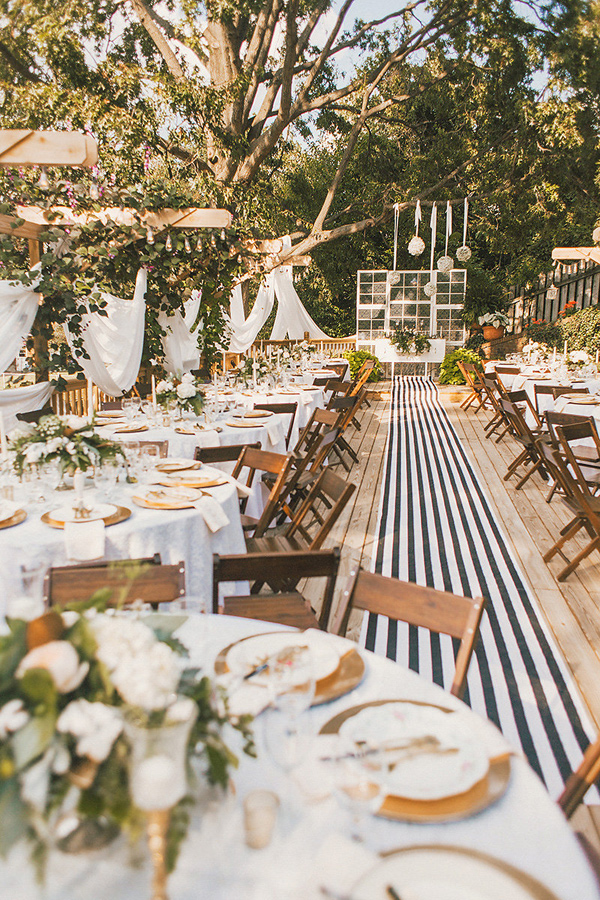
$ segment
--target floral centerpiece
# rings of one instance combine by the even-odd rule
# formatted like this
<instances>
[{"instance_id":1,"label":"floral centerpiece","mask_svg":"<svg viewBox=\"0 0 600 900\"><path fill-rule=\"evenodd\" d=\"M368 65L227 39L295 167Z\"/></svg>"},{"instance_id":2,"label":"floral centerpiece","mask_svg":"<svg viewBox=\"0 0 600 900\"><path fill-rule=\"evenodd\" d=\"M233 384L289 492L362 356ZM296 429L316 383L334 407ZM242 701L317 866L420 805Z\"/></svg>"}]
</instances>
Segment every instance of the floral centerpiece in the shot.
<instances>
[{"instance_id":1,"label":"floral centerpiece","mask_svg":"<svg viewBox=\"0 0 600 900\"><path fill-rule=\"evenodd\" d=\"M199 415L204 407L205 396L200 387L196 384L193 374L185 373L179 378L173 377L160 381L156 386L156 398L158 403L165 408L174 403L182 411L189 412Z\"/></svg>"},{"instance_id":2,"label":"floral centerpiece","mask_svg":"<svg viewBox=\"0 0 600 900\"><path fill-rule=\"evenodd\" d=\"M237 374L237 378L246 386L252 385L255 379L258 384L263 381L273 374L275 370L271 361L263 353L257 353L253 356L245 356L239 367Z\"/></svg>"},{"instance_id":3,"label":"floral centerpiece","mask_svg":"<svg viewBox=\"0 0 600 900\"><path fill-rule=\"evenodd\" d=\"M534 364L549 360L552 354L547 344L540 342L530 340L523 346L522 351L529 363Z\"/></svg>"},{"instance_id":4,"label":"floral centerpiece","mask_svg":"<svg viewBox=\"0 0 600 900\"><path fill-rule=\"evenodd\" d=\"M316 345L308 342L309 341L303 341L293 345L290 349L290 354L293 360L306 360L310 358L310 356L316 352Z\"/></svg>"},{"instance_id":5,"label":"floral centerpiece","mask_svg":"<svg viewBox=\"0 0 600 900\"><path fill-rule=\"evenodd\" d=\"M418 332L411 328L397 324L389 335L390 342L397 348L398 352L402 354L419 355L428 351L431 346L431 339L425 335Z\"/></svg>"},{"instance_id":6,"label":"floral centerpiece","mask_svg":"<svg viewBox=\"0 0 600 900\"><path fill-rule=\"evenodd\" d=\"M125 617L113 609L108 611L98 595L86 604L75 604L61 613L53 611L32 620L7 619L9 633L0 638L0 804L3 811L0 850L5 855L19 840L28 839L41 876L49 845L63 833L61 823L74 818L81 824L111 826L114 835L119 829L136 838L141 834L145 816L132 801L133 779L142 775L129 765L134 748L127 728L132 722L152 732L185 718L190 724L189 738L183 748L184 763L195 757L207 768L203 773L211 783L227 785L229 767L238 762L221 736L225 726L230 724L245 737L245 752L253 752L247 716L229 722L226 697L195 669L186 667L185 649L171 633L181 619L167 627L165 616ZM174 868L178 847L187 830L189 797L186 777L175 794L173 780L168 774L164 755L150 760L154 768L147 800L159 810L172 803L170 825L165 836L167 869Z\"/></svg>"},{"instance_id":7,"label":"floral centerpiece","mask_svg":"<svg viewBox=\"0 0 600 900\"><path fill-rule=\"evenodd\" d=\"M70 416L62 418L56 415L42 416L36 425L21 426L10 433L9 449L12 453L12 462L14 470L20 475L25 471L54 462L58 463L62 474L77 470L86 471L90 466L100 465L105 461L114 460L123 455L123 450L121 444L109 440L95 432L93 424L85 418Z\"/></svg>"}]
</instances>

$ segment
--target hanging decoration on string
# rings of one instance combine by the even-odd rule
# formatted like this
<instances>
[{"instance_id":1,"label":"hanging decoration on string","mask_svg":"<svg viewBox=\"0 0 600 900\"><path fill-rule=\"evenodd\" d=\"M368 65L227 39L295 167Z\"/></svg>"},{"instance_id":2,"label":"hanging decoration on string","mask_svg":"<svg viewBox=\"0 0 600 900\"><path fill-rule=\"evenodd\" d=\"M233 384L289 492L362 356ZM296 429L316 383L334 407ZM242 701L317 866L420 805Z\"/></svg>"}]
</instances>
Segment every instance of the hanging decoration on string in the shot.
<instances>
[{"instance_id":1,"label":"hanging decoration on string","mask_svg":"<svg viewBox=\"0 0 600 900\"><path fill-rule=\"evenodd\" d=\"M393 207L394 211L394 243L393 266L393 270L396 271L397 269L397 245L398 241L399 219L399 204L395 203Z\"/></svg>"},{"instance_id":2,"label":"hanging decoration on string","mask_svg":"<svg viewBox=\"0 0 600 900\"><path fill-rule=\"evenodd\" d=\"M449 273L454 267L454 259L448 255L448 247L449 237L452 232L452 207L450 201L447 201L446 208L446 228L445 251L444 256L440 257L437 262L437 267L440 272L445 273Z\"/></svg>"},{"instance_id":3,"label":"hanging decoration on string","mask_svg":"<svg viewBox=\"0 0 600 900\"><path fill-rule=\"evenodd\" d=\"M558 297L559 291L558 287L555 281L557 274L560 278L559 268L559 264L560 263L556 262L552 274L552 281L550 286L546 292L546 298L551 301L553 301Z\"/></svg>"},{"instance_id":4,"label":"hanging decoration on string","mask_svg":"<svg viewBox=\"0 0 600 900\"><path fill-rule=\"evenodd\" d=\"M434 277L434 266L435 248L437 232L437 204L435 200L432 206L432 210L430 222L431 234L431 245L430 268L430 280L424 285L424 292L428 297L433 298L436 294L436 285L433 279Z\"/></svg>"},{"instance_id":5,"label":"hanging decoration on string","mask_svg":"<svg viewBox=\"0 0 600 900\"><path fill-rule=\"evenodd\" d=\"M425 242L419 235L419 225L422 217L420 200L417 199L415 211L415 234L411 239L408 245L408 252L413 256L420 256L425 249Z\"/></svg>"},{"instance_id":6,"label":"hanging decoration on string","mask_svg":"<svg viewBox=\"0 0 600 900\"><path fill-rule=\"evenodd\" d=\"M468 211L468 200L465 196L464 203L463 236L462 245L457 249L456 253L457 259L461 262L467 262L471 257L472 253L471 249L467 246L466 239L467 233Z\"/></svg>"}]
</instances>

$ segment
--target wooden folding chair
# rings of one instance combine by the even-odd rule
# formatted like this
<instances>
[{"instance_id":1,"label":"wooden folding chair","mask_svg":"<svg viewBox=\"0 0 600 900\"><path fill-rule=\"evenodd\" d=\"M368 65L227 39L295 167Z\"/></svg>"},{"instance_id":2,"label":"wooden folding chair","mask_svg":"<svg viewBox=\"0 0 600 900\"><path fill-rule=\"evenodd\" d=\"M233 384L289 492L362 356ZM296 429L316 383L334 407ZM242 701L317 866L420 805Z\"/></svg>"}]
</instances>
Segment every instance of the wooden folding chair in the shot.
<instances>
[{"instance_id":1,"label":"wooden folding chair","mask_svg":"<svg viewBox=\"0 0 600 900\"><path fill-rule=\"evenodd\" d=\"M34 424L38 424L41 418L48 415L53 415L54 411L51 405L47 405L42 408L37 410L18 413L16 415L17 420L27 423Z\"/></svg>"},{"instance_id":2,"label":"wooden folding chair","mask_svg":"<svg viewBox=\"0 0 600 900\"><path fill-rule=\"evenodd\" d=\"M261 450L261 442L256 442L251 444L240 444L226 445L214 447L196 447L194 453L194 460L202 462L206 464L215 464L227 462L236 462L239 458L240 454L247 448Z\"/></svg>"},{"instance_id":3,"label":"wooden folding chair","mask_svg":"<svg viewBox=\"0 0 600 900\"><path fill-rule=\"evenodd\" d=\"M44 581L44 600L46 605L62 607L70 603L90 599L98 590L109 589L109 605L127 606L139 599L156 607L160 603L178 600L185 596L185 565L183 561L173 565L161 565L159 555L145 559L105 561L95 564L86 564L49 568Z\"/></svg>"},{"instance_id":4,"label":"wooden folding chair","mask_svg":"<svg viewBox=\"0 0 600 900\"><path fill-rule=\"evenodd\" d=\"M455 672L451 689L453 695L461 697L465 689L467 672L478 634L485 604L485 598L473 599L364 571L360 568L351 573L350 580L343 594L344 601L332 619L331 632L345 636L352 609L361 609L415 626L424 627L436 633L447 634L461 641L456 660Z\"/></svg>"},{"instance_id":5,"label":"wooden folding chair","mask_svg":"<svg viewBox=\"0 0 600 900\"><path fill-rule=\"evenodd\" d=\"M474 365L460 360L456 363L463 376L467 385L470 389L470 393L467 396L460 404L461 408L466 411L472 404L476 403L475 413L478 413L484 406L483 388L475 374L477 371Z\"/></svg>"},{"instance_id":6,"label":"wooden folding chair","mask_svg":"<svg viewBox=\"0 0 600 900\"><path fill-rule=\"evenodd\" d=\"M240 510L242 514L242 525L245 531L252 531L258 538L266 531L278 512L280 498L291 475L294 460L292 454L282 454L246 447L239 456L232 473L233 478L242 480L243 471L247 471L245 486L251 488L257 472L268 473L273 477L268 496L260 517L255 519L245 515L248 500L247 496L240 499Z\"/></svg>"},{"instance_id":7,"label":"wooden folding chair","mask_svg":"<svg viewBox=\"0 0 600 900\"><path fill-rule=\"evenodd\" d=\"M587 747L582 761L576 770L571 773L566 782L563 790L557 802L569 820L583 800L587 792L600 776L600 735Z\"/></svg>"},{"instance_id":8,"label":"wooden folding chair","mask_svg":"<svg viewBox=\"0 0 600 900\"><path fill-rule=\"evenodd\" d=\"M292 520L283 527L281 534L247 539L247 552L289 552L293 550L316 550L321 548L356 488L354 484L346 482L325 466L294 514Z\"/></svg>"},{"instance_id":9,"label":"wooden folding chair","mask_svg":"<svg viewBox=\"0 0 600 900\"><path fill-rule=\"evenodd\" d=\"M543 419L550 441L556 450L560 451L560 446L558 436L555 431L556 425L565 425L578 424L588 421L588 417L579 415L563 413L558 413L552 410L546 410ZM576 456L585 462L587 460L593 464L596 460L597 454L596 449L582 445L574 450ZM561 488L555 480L545 499L547 503L551 502L554 495Z\"/></svg>"},{"instance_id":10,"label":"wooden folding chair","mask_svg":"<svg viewBox=\"0 0 600 900\"><path fill-rule=\"evenodd\" d=\"M289 445L296 416L298 404L294 402L295 403L254 403L254 410L263 410L286 415L290 415L289 426L285 441L286 449L289 449Z\"/></svg>"},{"instance_id":11,"label":"wooden folding chair","mask_svg":"<svg viewBox=\"0 0 600 900\"><path fill-rule=\"evenodd\" d=\"M511 434L523 448L521 452L509 466L504 476L504 482L515 474L520 466L529 466L516 485L516 489L520 490L535 471L539 471L542 477L547 481L548 475L539 452L536 440L545 438L539 430L532 431L527 424L521 410L516 404L510 400L501 399L500 404L511 427Z\"/></svg>"},{"instance_id":12,"label":"wooden folding chair","mask_svg":"<svg viewBox=\"0 0 600 900\"><path fill-rule=\"evenodd\" d=\"M600 549L600 498L593 495L581 472L577 460L568 445L561 437L561 427L557 425L556 430L566 458L549 443L539 441L539 451L548 470L561 488L561 498L574 517L560 530L560 537L550 549L543 556L544 561L549 562L558 552L567 564L556 577L563 582L594 549ZM585 529L590 539L586 546L569 561L563 550L565 543L576 535L581 529Z\"/></svg>"},{"instance_id":13,"label":"wooden folding chair","mask_svg":"<svg viewBox=\"0 0 600 900\"><path fill-rule=\"evenodd\" d=\"M339 547L332 550L297 551L278 553L250 553L238 555L213 555L213 612L258 619L303 628L315 627L327 630L340 558ZM310 604L295 588L300 579L325 578L320 612L317 617ZM219 585L223 582L235 582L248 581L252 585L258 582L269 585L269 592L219 598Z\"/></svg>"}]
</instances>

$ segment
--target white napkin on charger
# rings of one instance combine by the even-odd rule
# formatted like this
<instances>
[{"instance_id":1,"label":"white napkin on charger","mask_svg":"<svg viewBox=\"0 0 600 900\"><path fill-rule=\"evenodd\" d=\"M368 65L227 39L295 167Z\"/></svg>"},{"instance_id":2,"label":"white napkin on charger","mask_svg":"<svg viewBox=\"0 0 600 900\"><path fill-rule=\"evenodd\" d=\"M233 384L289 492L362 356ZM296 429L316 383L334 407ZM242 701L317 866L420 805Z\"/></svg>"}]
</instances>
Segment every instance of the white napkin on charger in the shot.
<instances>
[{"instance_id":1,"label":"white napkin on charger","mask_svg":"<svg viewBox=\"0 0 600 900\"><path fill-rule=\"evenodd\" d=\"M212 533L215 533L225 526L230 524L230 520L222 508L220 503L216 499L209 495L205 494L194 503L194 507L201 513L206 525Z\"/></svg>"},{"instance_id":2,"label":"white napkin on charger","mask_svg":"<svg viewBox=\"0 0 600 900\"><path fill-rule=\"evenodd\" d=\"M275 421L276 422L270 422L265 425L270 442L274 447L281 438L281 428L280 423Z\"/></svg>"}]
</instances>

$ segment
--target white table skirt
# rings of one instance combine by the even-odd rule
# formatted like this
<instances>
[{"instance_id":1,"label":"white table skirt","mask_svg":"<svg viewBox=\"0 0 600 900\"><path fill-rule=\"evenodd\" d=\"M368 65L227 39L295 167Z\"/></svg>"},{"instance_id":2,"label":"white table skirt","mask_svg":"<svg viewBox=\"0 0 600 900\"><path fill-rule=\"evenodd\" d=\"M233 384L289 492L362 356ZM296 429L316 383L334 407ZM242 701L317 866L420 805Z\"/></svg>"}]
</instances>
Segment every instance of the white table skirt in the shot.
<instances>
[{"instance_id":1,"label":"white table skirt","mask_svg":"<svg viewBox=\"0 0 600 900\"><path fill-rule=\"evenodd\" d=\"M223 804L197 808L175 872L170 876L168 888L170 900L317 900L323 896L319 891L327 842L336 834L348 836L349 820L333 798L302 805L295 828L285 839L278 833L269 847L259 852L247 849L242 840L241 801L249 790L265 786L278 791L281 779L267 755L260 753L256 760L240 756L240 768L232 774L236 793ZM510 863L535 877L556 894L558 900L598 900L600 895L592 872L566 820L526 762L515 755L508 789L499 801L478 814L460 821L438 824L411 824L372 817L366 830L366 849L379 852L417 844L444 844L479 850ZM3 892L11 900L88 900L103 897L119 900L150 897L148 865L133 869L123 841L101 851L75 856L51 854L45 890L37 887L23 847L16 848L7 862L0 862ZM406 698L459 707L461 702L395 663L362 650L367 663L366 678L352 693L302 715L306 728L315 732L336 713L362 702L384 698ZM209 667L217 652L234 640L259 631L274 630L276 626L228 617L193 617L180 632L185 643L203 648L202 657ZM473 715L479 733L495 739L495 727ZM363 850L357 844L353 863L357 863ZM260 716L254 726L259 739L262 726Z\"/></svg>"},{"instance_id":2,"label":"white table skirt","mask_svg":"<svg viewBox=\"0 0 600 900\"><path fill-rule=\"evenodd\" d=\"M233 486L227 484L211 489L211 493L220 503L230 522L213 535L206 525L201 513L197 509L159 510L141 508L131 502L132 488L126 489L113 501L132 510L132 514L126 521L105 528L105 555L107 559L141 558L160 553L162 562L172 564L184 559L186 566L186 590L188 594L198 596L203 603L210 602L212 597L212 553L245 553L245 543L240 519L237 492ZM49 567L66 564L64 532L42 523L40 519L43 508L28 508L28 518L22 524L0 531L0 615L4 614L6 603L18 584L20 564L26 561L39 560ZM57 493L58 503L67 502L72 495Z\"/></svg>"}]
</instances>

